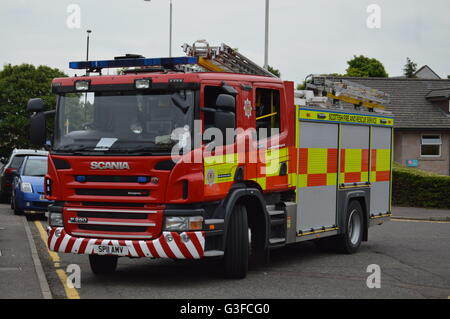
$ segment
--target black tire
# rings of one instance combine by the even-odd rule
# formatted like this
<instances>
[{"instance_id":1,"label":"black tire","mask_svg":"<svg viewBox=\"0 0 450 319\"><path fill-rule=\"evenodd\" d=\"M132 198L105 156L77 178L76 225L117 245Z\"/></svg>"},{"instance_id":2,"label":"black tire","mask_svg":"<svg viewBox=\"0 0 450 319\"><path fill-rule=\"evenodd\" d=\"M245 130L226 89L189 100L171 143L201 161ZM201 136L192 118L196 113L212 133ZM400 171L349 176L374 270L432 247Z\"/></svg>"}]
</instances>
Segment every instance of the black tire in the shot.
<instances>
[{"instance_id":1,"label":"black tire","mask_svg":"<svg viewBox=\"0 0 450 319\"><path fill-rule=\"evenodd\" d=\"M236 205L233 210L232 214L229 221L226 242L224 258L224 273L227 278L238 279L242 279L246 277L248 271L249 255L249 237L247 213L245 206L241 205Z\"/></svg>"},{"instance_id":2,"label":"black tire","mask_svg":"<svg viewBox=\"0 0 450 319\"><path fill-rule=\"evenodd\" d=\"M11 196L11 208L13 209L14 213L14 215L24 215L24 214L23 210L21 210L18 208L17 201L16 201L14 193Z\"/></svg>"},{"instance_id":3,"label":"black tire","mask_svg":"<svg viewBox=\"0 0 450 319\"><path fill-rule=\"evenodd\" d=\"M347 254L351 254L356 253L359 248L362 241L364 230L364 219L363 214L364 212L359 201L353 200L349 204L346 214L345 223L345 232L334 239L338 252Z\"/></svg>"},{"instance_id":4,"label":"black tire","mask_svg":"<svg viewBox=\"0 0 450 319\"><path fill-rule=\"evenodd\" d=\"M99 275L106 274L110 274L114 273L117 267L118 256L111 256L93 255L89 255L89 259L91 270L94 274Z\"/></svg>"}]
</instances>

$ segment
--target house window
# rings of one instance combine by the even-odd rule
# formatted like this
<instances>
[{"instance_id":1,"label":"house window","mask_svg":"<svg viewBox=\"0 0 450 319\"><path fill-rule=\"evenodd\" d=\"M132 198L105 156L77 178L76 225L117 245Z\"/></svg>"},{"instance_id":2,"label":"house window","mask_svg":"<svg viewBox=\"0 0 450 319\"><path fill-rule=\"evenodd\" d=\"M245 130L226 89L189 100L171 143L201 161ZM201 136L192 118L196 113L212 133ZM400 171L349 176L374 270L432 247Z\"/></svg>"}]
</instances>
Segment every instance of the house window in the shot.
<instances>
[{"instance_id":1,"label":"house window","mask_svg":"<svg viewBox=\"0 0 450 319\"><path fill-rule=\"evenodd\" d=\"M421 156L428 157L440 157L441 155L441 147L442 143L440 135L424 135L422 136L421 145Z\"/></svg>"}]
</instances>

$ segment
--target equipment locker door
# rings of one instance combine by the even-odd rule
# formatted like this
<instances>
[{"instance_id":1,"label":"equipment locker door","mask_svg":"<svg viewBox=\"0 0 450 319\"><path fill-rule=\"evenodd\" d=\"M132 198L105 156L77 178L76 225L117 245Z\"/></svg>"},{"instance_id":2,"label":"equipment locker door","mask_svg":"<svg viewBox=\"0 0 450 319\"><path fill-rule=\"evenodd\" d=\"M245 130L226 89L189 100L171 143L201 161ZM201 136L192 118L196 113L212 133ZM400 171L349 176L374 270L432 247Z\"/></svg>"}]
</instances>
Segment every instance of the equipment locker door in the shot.
<instances>
[{"instance_id":1,"label":"equipment locker door","mask_svg":"<svg viewBox=\"0 0 450 319\"><path fill-rule=\"evenodd\" d=\"M386 213L390 211L391 163L391 159L392 127L372 127L371 169L370 179L371 183L370 210L371 215L382 213Z\"/></svg>"},{"instance_id":2,"label":"equipment locker door","mask_svg":"<svg viewBox=\"0 0 450 319\"><path fill-rule=\"evenodd\" d=\"M338 124L308 122L300 121L300 142L298 176L298 188L297 231L301 233L307 232L324 227L331 227L336 225L336 207L337 185L338 147L339 128Z\"/></svg>"}]
</instances>

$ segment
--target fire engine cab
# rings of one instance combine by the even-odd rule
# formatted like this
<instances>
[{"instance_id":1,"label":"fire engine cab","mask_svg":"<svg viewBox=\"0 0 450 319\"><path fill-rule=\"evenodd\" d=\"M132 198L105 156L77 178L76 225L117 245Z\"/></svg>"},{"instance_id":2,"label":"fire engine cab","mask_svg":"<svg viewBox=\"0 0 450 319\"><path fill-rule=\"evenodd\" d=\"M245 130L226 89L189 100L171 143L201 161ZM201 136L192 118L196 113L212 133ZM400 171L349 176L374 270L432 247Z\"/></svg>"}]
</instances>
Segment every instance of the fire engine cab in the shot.
<instances>
[{"instance_id":1,"label":"fire engine cab","mask_svg":"<svg viewBox=\"0 0 450 319\"><path fill-rule=\"evenodd\" d=\"M183 259L222 258L225 276L241 279L247 275L249 259L264 262L272 249L303 241L311 240L344 253L355 253L363 240L367 242L369 226L381 223L390 217L393 118L382 107L388 98L384 93L337 79L313 76L308 82L309 90L295 91L293 82L281 80L228 46L211 47L205 41L185 46L186 57L151 59L132 55L104 61L70 62L71 69L86 70L86 75L53 79L52 88L57 97L56 110L45 112L42 99L30 99L27 108L32 114L30 127L32 143L42 146L46 140L46 118L52 114L55 119L45 183L45 196L55 202L49 208L48 249L57 252L89 255L91 270L97 274L114 272L119 257L137 257ZM235 134L218 145L207 131L212 127L225 135L231 129ZM120 75L101 75L106 68L122 68Z\"/></svg>"}]
</instances>

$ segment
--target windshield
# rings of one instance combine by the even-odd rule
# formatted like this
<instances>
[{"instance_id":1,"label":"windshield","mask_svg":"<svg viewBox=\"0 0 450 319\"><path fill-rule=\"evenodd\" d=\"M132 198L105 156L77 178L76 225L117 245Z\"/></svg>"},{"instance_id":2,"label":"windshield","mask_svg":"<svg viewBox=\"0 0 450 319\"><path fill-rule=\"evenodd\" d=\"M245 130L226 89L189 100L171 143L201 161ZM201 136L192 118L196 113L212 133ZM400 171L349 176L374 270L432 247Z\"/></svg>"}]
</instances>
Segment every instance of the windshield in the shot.
<instances>
[{"instance_id":1,"label":"windshield","mask_svg":"<svg viewBox=\"0 0 450 319\"><path fill-rule=\"evenodd\" d=\"M47 170L48 166L47 159L30 159L26 162L23 175L26 176L44 176L47 174Z\"/></svg>"},{"instance_id":2,"label":"windshield","mask_svg":"<svg viewBox=\"0 0 450 319\"><path fill-rule=\"evenodd\" d=\"M60 96L59 101L54 146L55 151L123 152L142 151L170 151L179 140L171 133L176 129L182 129L189 133L193 122L194 104L194 90L182 90L181 91L144 93L138 92L127 93L117 92L98 92L94 93L70 94Z\"/></svg>"}]
</instances>

